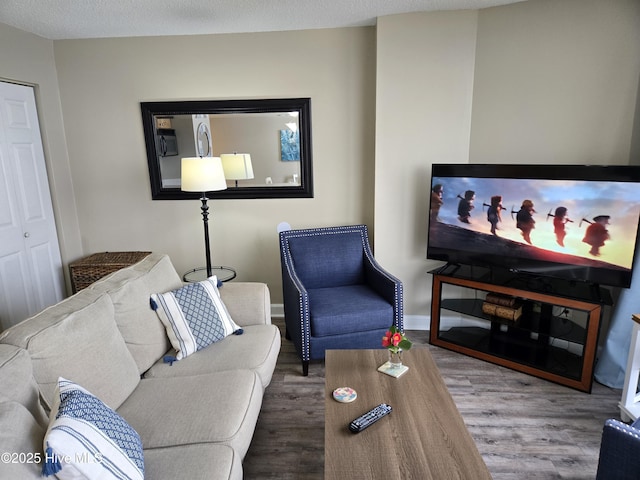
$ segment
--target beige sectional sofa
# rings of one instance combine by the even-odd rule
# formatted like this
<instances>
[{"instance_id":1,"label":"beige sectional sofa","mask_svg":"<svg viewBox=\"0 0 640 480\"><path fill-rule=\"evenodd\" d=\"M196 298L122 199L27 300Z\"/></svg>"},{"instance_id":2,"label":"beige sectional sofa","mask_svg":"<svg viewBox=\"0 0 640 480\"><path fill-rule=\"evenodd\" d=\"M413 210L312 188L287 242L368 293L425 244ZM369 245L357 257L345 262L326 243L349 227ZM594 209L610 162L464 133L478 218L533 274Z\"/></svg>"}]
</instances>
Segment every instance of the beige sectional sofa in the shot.
<instances>
[{"instance_id":1,"label":"beige sectional sofa","mask_svg":"<svg viewBox=\"0 0 640 480\"><path fill-rule=\"evenodd\" d=\"M241 335L231 335L181 360L168 364L162 358L172 350L164 326L150 306L150 295L180 288L183 283L166 255L151 254L139 263L116 272L74 295L0 334L0 452L13 453L13 458L4 456L0 465L0 478L41 478L43 442L59 376L71 380L90 392L119 414L139 435L143 445L145 479L242 479L242 459L249 447L260 410L264 391L270 382L280 348L280 332L270 321L270 298L267 286L259 283L228 282L220 288L220 295L232 318L245 332Z\"/></svg>"}]
</instances>

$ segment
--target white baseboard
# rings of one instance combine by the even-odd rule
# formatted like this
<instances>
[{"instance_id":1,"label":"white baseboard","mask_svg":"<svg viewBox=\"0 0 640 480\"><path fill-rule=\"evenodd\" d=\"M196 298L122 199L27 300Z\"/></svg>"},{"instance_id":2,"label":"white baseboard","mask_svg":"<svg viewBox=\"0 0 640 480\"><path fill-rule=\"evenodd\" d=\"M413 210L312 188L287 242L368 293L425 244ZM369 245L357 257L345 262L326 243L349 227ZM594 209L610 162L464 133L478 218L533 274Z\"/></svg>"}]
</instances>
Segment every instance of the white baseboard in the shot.
<instances>
[{"instance_id":1,"label":"white baseboard","mask_svg":"<svg viewBox=\"0 0 640 480\"><path fill-rule=\"evenodd\" d=\"M405 315L403 323L405 330L422 330L426 331L429 330L430 324L430 316L426 315Z\"/></svg>"},{"instance_id":2,"label":"white baseboard","mask_svg":"<svg viewBox=\"0 0 640 480\"><path fill-rule=\"evenodd\" d=\"M430 323L430 317L426 315L404 315L404 328L408 330L428 330ZM271 304L271 316L277 318L284 318L284 309L283 304Z\"/></svg>"},{"instance_id":3,"label":"white baseboard","mask_svg":"<svg viewBox=\"0 0 640 480\"><path fill-rule=\"evenodd\" d=\"M283 304L271 304L271 316L273 317L280 318L284 318L284 308Z\"/></svg>"}]
</instances>

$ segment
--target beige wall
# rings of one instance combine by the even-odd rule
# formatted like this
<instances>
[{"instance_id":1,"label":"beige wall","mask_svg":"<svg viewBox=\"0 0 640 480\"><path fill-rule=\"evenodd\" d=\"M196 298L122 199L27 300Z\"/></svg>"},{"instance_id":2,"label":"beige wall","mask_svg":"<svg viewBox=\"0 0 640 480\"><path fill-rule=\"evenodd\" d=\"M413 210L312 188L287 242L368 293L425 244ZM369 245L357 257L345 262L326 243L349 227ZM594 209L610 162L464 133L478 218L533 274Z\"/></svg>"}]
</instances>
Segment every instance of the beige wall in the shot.
<instances>
[{"instance_id":1,"label":"beige wall","mask_svg":"<svg viewBox=\"0 0 640 480\"><path fill-rule=\"evenodd\" d=\"M402 15L382 18L378 20L375 241L377 258L404 281L406 325L425 327L431 302L429 269L442 263L425 260L430 164L435 162L570 163L630 163L631 138L639 139L639 120L634 121L640 73L640 2L627 0L537 0L483 10Z\"/></svg>"},{"instance_id":2,"label":"beige wall","mask_svg":"<svg viewBox=\"0 0 640 480\"><path fill-rule=\"evenodd\" d=\"M375 246L377 259L404 282L405 313L409 315L428 315L430 307L430 280L427 271L442 263L426 261L427 216L429 197L430 167L431 163L464 163L468 162L477 18L478 11L462 11L389 16L378 20L378 48L376 109L377 120L376 133Z\"/></svg>"},{"instance_id":3,"label":"beige wall","mask_svg":"<svg viewBox=\"0 0 640 480\"><path fill-rule=\"evenodd\" d=\"M505 7L483 10L479 16L477 56L475 74L470 159L472 163L518 163L625 164L629 162L640 71L640 2L633 0L602 1L598 0L538 0Z\"/></svg>"},{"instance_id":4,"label":"beige wall","mask_svg":"<svg viewBox=\"0 0 640 480\"><path fill-rule=\"evenodd\" d=\"M405 282L405 313L425 320L430 306L430 277L425 273L437 263L425 260L430 165L434 162L546 162L640 163L629 159L630 151L638 152L640 122L637 118L640 50L639 29L640 2L633 0L537 0L483 10L400 15L380 18L377 27L256 34L60 41L50 42L0 24L0 77L36 85L52 190L65 262L102 250L151 250L167 252L181 272L203 263L202 227L198 201L151 201L139 102L168 99L312 97L315 191L314 199L276 200L229 200L212 202L211 230L214 262L236 266L240 279L267 281L275 303L282 302L276 224L284 220L296 227L364 222L373 227L375 252L382 264Z\"/></svg>"},{"instance_id":5,"label":"beige wall","mask_svg":"<svg viewBox=\"0 0 640 480\"><path fill-rule=\"evenodd\" d=\"M375 28L344 29L255 34L56 41L54 48L82 237L84 253L108 250L151 250L169 253L179 273L204 264L203 235L199 201L151 201L139 101L195 99L306 97L312 98L312 133L315 197L311 199L218 200L210 202L210 226L213 263L236 267L239 279L268 282L275 303L281 303L281 277L276 225L283 220L295 227L373 222L373 151L375 99Z\"/></svg>"},{"instance_id":6,"label":"beige wall","mask_svg":"<svg viewBox=\"0 0 640 480\"><path fill-rule=\"evenodd\" d=\"M47 170L56 220L62 260L65 265L83 254L75 200L65 136L52 42L5 25L0 24L0 81L7 81L34 87L43 140ZM68 285L68 274L65 270Z\"/></svg>"}]
</instances>

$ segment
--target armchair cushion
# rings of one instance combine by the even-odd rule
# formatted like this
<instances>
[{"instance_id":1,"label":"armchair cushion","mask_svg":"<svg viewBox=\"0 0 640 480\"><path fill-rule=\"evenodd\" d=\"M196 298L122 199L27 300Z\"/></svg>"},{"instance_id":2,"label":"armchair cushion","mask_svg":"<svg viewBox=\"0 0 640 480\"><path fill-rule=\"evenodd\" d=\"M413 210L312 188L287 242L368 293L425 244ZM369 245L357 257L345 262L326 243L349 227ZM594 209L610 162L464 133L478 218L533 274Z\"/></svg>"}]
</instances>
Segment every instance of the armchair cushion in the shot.
<instances>
[{"instance_id":1,"label":"armchair cushion","mask_svg":"<svg viewBox=\"0 0 640 480\"><path fill-rule=\"evenodd\" d=\"M352 285L333 288L321 288L308 290L310 307L311 335L316 338L330 335L339 335L381 329L389 329L393 316L393 306L378 295L366 285Z\"/></svg>"},{"instance_id":2,"label":"armchair cushion","mask_svg":"<svg viewBox=\"0 0 640 480\"><path fill-rule=\"evenodd\" d=\"M312 236L293 237L289 239L289 246L294 262L295 270L301 283L308 289L328 287L337 287L349 285L360 284L364 282L364 259L362 239L358 232L339 234L325 233L320 232Z\"/></svg>"}]
</instances>

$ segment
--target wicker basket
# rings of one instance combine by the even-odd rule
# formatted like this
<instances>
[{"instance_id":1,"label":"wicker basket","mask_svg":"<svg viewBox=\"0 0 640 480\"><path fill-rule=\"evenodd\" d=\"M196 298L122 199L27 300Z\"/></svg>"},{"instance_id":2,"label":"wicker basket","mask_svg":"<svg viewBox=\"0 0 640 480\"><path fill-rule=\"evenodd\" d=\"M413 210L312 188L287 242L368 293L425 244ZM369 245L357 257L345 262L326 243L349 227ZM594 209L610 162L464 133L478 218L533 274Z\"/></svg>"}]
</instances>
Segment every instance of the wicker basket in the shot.
<instances>
[{"instance_id":1,"label":"wicker basket","mask_svg":"<svg viewBox=\"0 0 640 480\"><path fill-rule=\"evenodd\" d=\"M73 293L80 291L106 275L138 262L152 252L104 252L94 254L74 262L69 265Z\"/></svg>"}]
</instances>

